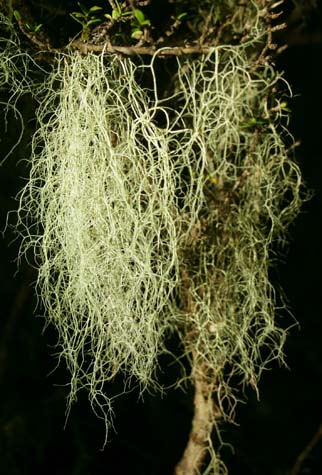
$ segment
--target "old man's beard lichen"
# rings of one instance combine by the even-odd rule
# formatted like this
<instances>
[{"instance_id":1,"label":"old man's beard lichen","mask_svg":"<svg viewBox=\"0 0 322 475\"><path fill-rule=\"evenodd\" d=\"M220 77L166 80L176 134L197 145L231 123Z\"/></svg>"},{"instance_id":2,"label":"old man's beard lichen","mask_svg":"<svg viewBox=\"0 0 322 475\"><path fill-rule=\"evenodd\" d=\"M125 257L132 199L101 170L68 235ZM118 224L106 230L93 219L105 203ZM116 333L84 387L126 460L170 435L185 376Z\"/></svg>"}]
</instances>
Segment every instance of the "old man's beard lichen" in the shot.
<instances>
[{"instance_id":1,"label":"old man's beard lichen","mask_svg":"<svg viewBox=\"0 0 322 475\"><path fill-rule=\"evenodd\" d=\"M172 98L158 99L153 59L143 70L152 75L153 91L144 90L135 79L138 69L134 61L113 56L71 53L57 58L56 67L46 80L47 92L39 91L38 130L33 141L30 178L20 197L19 217L25 223L22 253L32 248L39 268L37 286L48 320L59 332L59 353L66 361L71 374L70 403L74 400L79 389L87 387L94 409L100 408L108 428L111 407L105 384L119 373L138 382L143 390L148 386L157 387L155 375L159 355L167 351L165 341L170 332L179 333L184 354L191 360L193 374L196 365L206 367L209 375L216 375L218 403L223 414L229 415L234 404L234 394L230 385L232 375L238 375L241 382L257 386L258 377L268 361L281 357L285 333L274 325L275 295L268 278L269 250L272 242L283 238L286 225L298 213L300 180L298 168L289 158L278 129L284 109L271 93L281 78L270 67L250 65L243 47L215 47L209 56L198 59L178 60L178 71Z\"/></svg>"}]
</instances>

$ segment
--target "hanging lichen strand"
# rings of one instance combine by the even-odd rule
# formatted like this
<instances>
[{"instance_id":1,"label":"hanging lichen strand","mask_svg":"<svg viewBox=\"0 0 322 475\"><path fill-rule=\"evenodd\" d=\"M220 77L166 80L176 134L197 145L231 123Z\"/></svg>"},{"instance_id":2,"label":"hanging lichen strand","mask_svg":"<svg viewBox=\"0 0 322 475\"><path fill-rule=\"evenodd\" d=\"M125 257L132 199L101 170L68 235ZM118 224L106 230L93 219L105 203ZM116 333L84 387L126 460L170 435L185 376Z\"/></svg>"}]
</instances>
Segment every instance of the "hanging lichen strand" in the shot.
<instances>
[{"instance_id":1,"label":"hanging lichen strand","mask_svg":"<svg viewBox=\"0 0 322 475\"><path fill-rule=\"evenodd\" d=\"M179 68L178 88L183 92L182 119L191 131L192 140L206 164L199 207L200 212L185 248L181 250L181 295L190 302L187 315L187 302L183 299L182 336L187 354L193 355L209 369L211 378L216 377L220 383L217 395L219 402L230 398L231 392L224 380L238 374L243 381L256 387L258 378L267 361L280 357L285 333L274 324L275 304L274 290L268 279L269 253L273 241L283 242L287 225L297 214L300 203L299 192L301 184L300 172L296 164L288 158L286 147L282 140L280 119L285 106L271 91L281 79L270 66L261 66L256 69L250 65L242 48L232 47L217 47L211 55L199 61L185 61ZM199 174L198 166L193 166L193 156L191 166ZM265 347L264 361L260 350Z\"/></svg>"},{"instance_id":2,"label":"hanging lichen strand","mask_svg":"<svg viewBox=\"0 0 322 475\"><path fill-rule=\"evenodd\" d=\"M281 123L285 105L272 91L277 89L282 79L272 67L252 64L241 47L217 47L206 59L180 62L178 72L178 86L183 98L181 105L182 119L191 132L195 145L206 162L199 208L201 210L184 248L180 249L180 291L183 313L179 330L185 351L191 362L191 375L196 389L194 424L185 454L177 468L176 474L195 474L205 458L207 448L210 462L206 473L225 473L225 469L214 452L210 434L220 418L232 420L239 393L235 391L237 382L249 384L256 390L259 377L264 368L274 359L283 360L282 349L286 332L275 325L276 298L274 290L269 280L271 243L283 243L287 226L299 211L301 178L297 165L289 157L280 133L287 134Z\"/></svg>"},{"instance_id":3,"label":"hanging lichen strand","mask_svg":"<svg viewBox=\"0 0 322 475\"><path fill-rule=\"evenodd\" d=\"M164 337L169 326L175 327L172 295L180 277L178 256L179 244L185 218L176 204L181 168L195 165L200 169L198 156L190 165L191 156L180 152L184 143L178 140L179 132L171 134L171 124L165 129L158 128L152 119L160 105L151 101L134 79L135 66L130 60L91 55L83 57L77 53L59 59L55 72L46 81L48 93L38 108L38 131L34 139L30 179L21 196L19 215L26 214L32 225L28 225L23 250L33 247L39 267L37 288L49 321L55 325L59 334L59 353L66 359L71 375L70 403L74 400L78 389L88 387L92 403L100 406L105 417L109 412L110 399L104 392L104 384L121 371L127 378L135 378L143 388L156 384L153 377L158 355L164 351ZM195 216L199 214L197 197L190 196L189 207ZM200 188L203 180L201 174L195 181Z\"/></svg>"}]
</instances>

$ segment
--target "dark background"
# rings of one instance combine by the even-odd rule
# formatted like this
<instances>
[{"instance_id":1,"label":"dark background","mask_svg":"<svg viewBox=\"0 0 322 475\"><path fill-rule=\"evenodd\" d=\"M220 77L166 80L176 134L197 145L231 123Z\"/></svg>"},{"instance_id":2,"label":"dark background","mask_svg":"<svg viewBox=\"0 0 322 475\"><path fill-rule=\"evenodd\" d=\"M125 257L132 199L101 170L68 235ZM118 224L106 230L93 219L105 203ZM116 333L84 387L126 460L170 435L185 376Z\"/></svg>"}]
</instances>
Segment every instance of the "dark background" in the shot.
<instances>
[{"instance_id":1,"label":"dark background","mask_svg":"<svg viewBox=\"0 0 322 475\"><path fill-rule=\"evenodd\" d=\"M100 451L104 438L104 423L96 418L90 409L86 394L81 393L64 429L68 375L63 366L53 372L57 360L52 356L56 339L55 330L48 328L43 335L44 320L34 315L36 301L33 288L34 271L23 261L18 272L16 259L19 243L10 227L1 239L0 290L0 474L13 475L44 473L51 475L75 475L96 474L123 475L170 475L181 455L187 439L192 412L192 389L185 392L170 390L165 396L147 394L142 403L135 391L114 401L116 433L110 432L110 441L104 451ZM264 374L260 386L260 402L250 390L246 392L246 404L240 404L237 409L236 426L222 426L223 440L233 444L234 450L225 447L222 453L231 475L287 475L299 455L322 424L322 301L321 297L322 189L322 13L321 4L299 33L290 35L293 44L277 59L278 65L292 86L295 97L289 102L292 110L290 129L301 144L295 152L306 182L314 193L313 198L304 205L302 212L290 231L290 245L272 274L273 280L283 288L299 326L291 329L285 348L289 369L273 366L272 370ZM7 212L18 207L14 198L28 176L28 165L19 159L28 155L28 143L35 127L32 102L26 96L18 105L24 112L26 127L21 144L0 169L0 185L1 229L5 227ZM1 137L0 148L2 157L14 143L21 124L9 113L7 123L0 117ZM322 474L322 439L313 449L303 465L301 474ZM162 378L167 379L172 370L164 362ZM120 384L117 380L112 390L116 391ZM0 101L6 101L6 96L0 96Z\"/></svg>"}]
</instances>

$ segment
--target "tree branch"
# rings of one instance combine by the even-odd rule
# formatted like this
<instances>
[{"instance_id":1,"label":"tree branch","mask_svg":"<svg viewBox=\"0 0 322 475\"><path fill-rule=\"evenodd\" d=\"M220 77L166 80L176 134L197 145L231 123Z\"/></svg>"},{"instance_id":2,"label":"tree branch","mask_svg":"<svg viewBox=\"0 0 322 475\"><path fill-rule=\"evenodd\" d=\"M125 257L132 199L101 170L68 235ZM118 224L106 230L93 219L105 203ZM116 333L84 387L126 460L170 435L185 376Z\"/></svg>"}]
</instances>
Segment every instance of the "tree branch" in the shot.
<instances>
[{"instance_id":1,"label":"tree branch","mask_svg":"<svg viewBox=\"0 0 322 475\"><path fill-rule=\"evenodd\" d=\"M187 444L181 459L175 468L174 475L199 475L201 469L206 457L209 446L214 425L215 415L215 406L212 396L214 388L214 383L210 384L207 380L207 373L202 366L195 361L193 365L194 369L193 379L195 391L194 398L194 413L192 421L192 426Z\"/></svg>"},{"instance_id":2,"label":"tree branch","mask_svg":"<svg viewBox=\"0 0 322 475\"><path fill-rule=\"evenodd\" d=\"M117 53L127 55L154 55L157 51L160 56L176 55L177 56L196 53L197 54L207 53L211 51L212 47L210 46L182 46L157 48L153 46L119 46L106 43L103 45L97 45L83 42L80 40L75 40L70 43L70 47L77 49L82 53L85 54L89 52L95 52Z\"/></svg>"}]
</instances>

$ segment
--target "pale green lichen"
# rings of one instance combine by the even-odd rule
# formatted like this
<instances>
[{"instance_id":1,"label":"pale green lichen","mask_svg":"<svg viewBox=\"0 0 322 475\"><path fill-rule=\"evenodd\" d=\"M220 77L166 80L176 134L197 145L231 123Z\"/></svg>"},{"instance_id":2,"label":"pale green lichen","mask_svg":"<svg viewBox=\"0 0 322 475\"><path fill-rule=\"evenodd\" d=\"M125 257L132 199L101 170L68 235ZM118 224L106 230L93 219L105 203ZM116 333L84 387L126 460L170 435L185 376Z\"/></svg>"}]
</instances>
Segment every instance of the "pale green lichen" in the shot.
<instances>
[{"instance_id":1,"label":"pale green lichen","mask_svg":"<svg viewBox=\"0 0 322 475\"><path fill-rule=\"evenodd\" d=\"M276 300L275 291L269 280L271 244L284 241L286 228L299 211L301 179L297 165L290 157L285 142L285 109L276 92L285 81L271 66L257 64L249 58L246 46L217 46L208 55L195 59L178 60L178 68L172 97L159 99L153 58L149 66L137 66L134 61L103 54L82 56L76 52L58 55L42 85L29 88L39 103L37 114L38 129L33 139L30 178L20 197L18 226L23 236L21 255L32 250L38 268L37 293L43 305L47 319L58 331L57 355L65 360L71 373L69 405L75 400L80 389L87 388L94 409L110 424L111 400L104 384L122 372L126 382L132 378L144 389L158 386L155 376L159 356L166 351L166 338L176 332L181 338L183 355L192 362L192 373L183 376L188 380L198 367L204 367L210 380L216 380L216 400L222 415L232 419L236 400L235 383L257 385L261 373L273 359L283 360L282 348L286 332L275 324ZM10 48L1 58L3 84L16 75L14 54ZM137 71L152 75L153 91L144 90L136 80ZM207 473L224 471L209 441L210 464ZM11 90L19 95L19 79L15 79Z\"/></svg>"}]
</instances>

